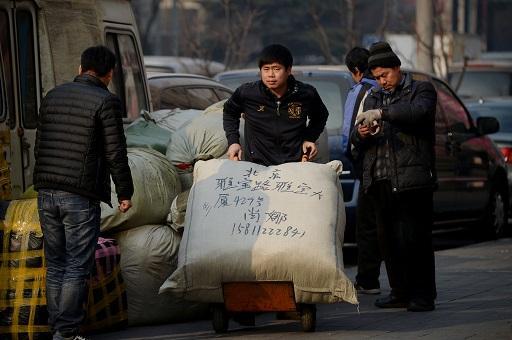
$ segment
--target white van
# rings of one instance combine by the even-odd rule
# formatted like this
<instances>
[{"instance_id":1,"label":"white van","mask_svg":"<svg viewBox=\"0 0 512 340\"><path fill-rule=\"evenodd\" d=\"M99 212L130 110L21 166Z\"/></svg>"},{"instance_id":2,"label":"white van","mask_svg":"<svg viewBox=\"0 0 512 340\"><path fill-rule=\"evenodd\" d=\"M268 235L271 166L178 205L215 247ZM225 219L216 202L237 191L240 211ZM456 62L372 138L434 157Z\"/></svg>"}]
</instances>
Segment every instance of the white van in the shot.
<instances>
[{"instance_id":1,"label":"white van","mask_svg":"<svg viewBox=\"0 0 512 340\"><path fill-rule=\"evenodd\" d=\"M149 90L145 76L140 40L131 6L129 0L0 0L0 200L16 199L31 185L34 163L34 147L39 105L42 97L55 86L72 80L77 73L82 51L90 46L103 44L114 50L118 61L113 80L110 86L111 91L119 95L125 105L127 122L133 120L138 116L141 109L150 110Z\"/></svg>"}]
</instances>

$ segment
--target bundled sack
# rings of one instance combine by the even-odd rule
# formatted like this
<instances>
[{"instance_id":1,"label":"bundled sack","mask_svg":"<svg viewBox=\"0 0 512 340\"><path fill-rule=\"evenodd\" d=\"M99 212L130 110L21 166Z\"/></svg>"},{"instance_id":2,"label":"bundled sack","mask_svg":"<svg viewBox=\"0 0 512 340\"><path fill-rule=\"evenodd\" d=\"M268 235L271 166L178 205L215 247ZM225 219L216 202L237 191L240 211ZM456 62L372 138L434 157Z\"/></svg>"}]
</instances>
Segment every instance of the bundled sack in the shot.
<instances>
[{"instance_id":1,"label":"bundled sack","mask_svg":"<svg viewBox=\"0 0 512 340\"><path fill-rule=\"evenodd\" d=\"M101 231L104 232L115 228L117 231L153 223L163 223L166 219L173 199L181 190L181 185L178 176L174 167L164 156L155 150L146 149L128 148L128 159L134 185L134 194L131 199L133 206L125 213L121 213L118 209L117 198L114 183L111 184L112 196L111 194L112 208L103 202L101 205Z\"/></svg>"},{"instance_id":2,"label":"bundled sack","mask_svg":"<svg viewBox=\"0 0 512 340\"><path fill-rule=\"evenodd\" d=\"M140 117L128 126L125 131L127 147L149 148L157 151L165 155L166 151L171 135L170 131L158 126L155 122L146 120L144 117Z\"/></svg>"},{"instance_id":3,"label":"bundled sack","mask_svg":"<svg viewBox=\"0 0 512 340\"><path fill-rule=\"evenodd\" d=\"M178 130L187 123L202 113L202 110L188 109L187 110L181 109L167 109L150 112L152 113L145 112L144 115L146 119L153 122L158 126L171 132L171 134Z\"/></svg>"},{"instance_id":4,"label":"bundled sack","mask_svg":"<svg viewBox=\"0 0 512 340\"><path fill-rule=\"evenodd\" d=\"M192 173L195 162L199 160L206 160L223 156L226 152L228 147L227 142L223 128L222 117L217 114L209 114L207 115L200 115L182 127L172 135L170 142L167 149L166 156L177 169L181 182L183 190L189 189L193 182Z\"/></svg>"},{"instance_id":5,"label":"bundled sack","mask_svg":"<svg viewBox=\"0 0 512 340\"><path fill-rule=\"evenodd\" d=\"M188 198L190 190L186 190L177 195L173 201L171 205L171 209L168 215L167 220L168 225L172 228L177 232L182 233L185 223L185 218Z\"/></svg>"},{"instance_id":6,"label":"bundled sack","mask_svg":"<svg viewBox=\"0 0 512 340\"><path fill-rule=\"evenodd\" d=\"M166 225L148 225L122 232L116 235L119 244L123 255L121 259L121 270L126 284L128 301L128 319L130 325L142 325L185 321L205 316L207 311L207 306L202 304L187 302L182 299L168 293L159 295L159 288L168 276L176 269L178 252L181 235Z\"/></svg>"},{"instance_id":7,"label":"bundled sack","mask_svg":"<svg viewBox=\"0 0 512 340\"><path fill-rule=\"evenodd\" d=\"M87 316L83 326L84 332L103 331L123 328L128 325L128 311L126 289L121 273L120 260L121 256L119 247L116 240L99 237L96 247L95 254L95 266L90 279L87 309Z\"/></svg>"},{"instance_id":8,"label":"bundled sack","mask_svg":"<svg viewBox=\"0 0 512 340\"><path fill-rule=\"evenodd\" d=\"M0 339L30 339L30 340L51 338L47 324L48 318L45 293L45 267L43 247L43 237L39 221L36 198L21 200L11 201L7 209L4 221L0 221L0 243L2 247L1 252L0 275Z\"/></svg>"},{"instance_id":9,"label":"bundled sack","mask_svg":"<svg viewBox=\"0 0 512 340\"><path fill-rule=\"evenodd\" d=\"M296 301L300 303L332 303L342 301L357 303L354 287L343 271L342 245L345 222L344 204L337 172L341 171L341 162L334 161L327 164L305 163L289 163L277 166L266 167L247 162L237 162L226 160L212 160L196 163L194 171L194 184L190 191L182 244L180 248L178 268L162 286L160 292L173 292L189 300L213 303L223 303L222 282L272 280L293 281Z\"/></svg>"}]
</instances>

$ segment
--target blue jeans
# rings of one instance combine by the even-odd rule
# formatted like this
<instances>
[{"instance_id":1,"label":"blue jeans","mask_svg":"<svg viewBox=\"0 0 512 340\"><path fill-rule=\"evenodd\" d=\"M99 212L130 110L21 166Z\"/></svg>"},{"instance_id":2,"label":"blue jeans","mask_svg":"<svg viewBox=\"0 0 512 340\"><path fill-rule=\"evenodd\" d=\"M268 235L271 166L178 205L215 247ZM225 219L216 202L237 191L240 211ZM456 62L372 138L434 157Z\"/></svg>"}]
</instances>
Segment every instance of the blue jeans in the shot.
<instances>
[{"instance_id":1,"label":"blue jeans","mask_svg":"<svg viewBox=\"0 0 512 340\"><path fill-rule=\"evenodd\" d=\"M47 266L46 287L47 306L49 314L49 325L53 333L57 331L67 336L77 334L80 326L85 317L85 305L88 294L88 282L94 262L95 249L100 229L100 210L99 201L92 200L79 195L59 190L41 189L38 194L38 210L44 238L44 249Z\"/></svg>"}]
</instances>

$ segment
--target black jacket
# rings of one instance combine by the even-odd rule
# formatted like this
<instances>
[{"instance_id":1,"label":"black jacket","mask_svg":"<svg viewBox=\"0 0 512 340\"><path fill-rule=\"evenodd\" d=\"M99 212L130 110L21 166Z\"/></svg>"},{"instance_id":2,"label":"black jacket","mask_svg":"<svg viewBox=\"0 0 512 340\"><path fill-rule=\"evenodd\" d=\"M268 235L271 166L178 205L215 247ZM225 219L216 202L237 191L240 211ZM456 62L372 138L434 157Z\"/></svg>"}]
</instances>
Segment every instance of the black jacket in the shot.
<instances>
[{"instance_id":1,"label":"black jacket","mask_svg":"<svg viewBox=\"0 0 512 340\"><path fill-rule=\"evenodd\" d=\"M241 85L224 105L223 124L229 145L240 142L239 126L242 112L245 122L244 135L246 144L244 152L245 160L264 165L276 165L288 162L300 161L302 151L302 143L306 141L315 142L323 130L327 120L328 112L315 88L307 84L295 80L293 76L288 77L288 89L284 96L278 98L264 85L262 81L258 81Z\"/></svg>"},{"instance_id":2,"label":"black jacket","mask_svg":"<svg viewBox=\"0 0 512 340\"><path fill-rule=\"evenodd\" d=\"M372 175L377 155L376 138L387 138L390 152L389 160L392 168L388 170L388 175L391 182L393 192L399 192L414 189L432 189L436 187L435 158L434 148L435 140L435 121L437 94L432 84L428 82L412 80L411 75L405 72L405 81L395 91L388 106L383 105L383 91L379 88L375 88L370 91L364 103L364 111L376 108L382 108L382 133L362 139L355 128L351 135L351 141L355 148L358 157L362 157L362 186L366 191L373 181Z\"/></svg>"},{"instance_id":3,"label":"black jacket","mask_svg":"<svg viewBox=\"0 0 512 340\"><path fill-rule=\"evenodd\" d=\"M115 184L118 200L130 199L133 193L133 185L128 160L122 118L122 106L118 97L108 91L107 87L97 78L89 75L76 76L73 82L61 85L51 90L43 100L40 109L39 121L36 140L35 153L36 162L33 181L35 189L56 189L74 193L110 204L110 173Z\"/></svg>"}]
</instances>

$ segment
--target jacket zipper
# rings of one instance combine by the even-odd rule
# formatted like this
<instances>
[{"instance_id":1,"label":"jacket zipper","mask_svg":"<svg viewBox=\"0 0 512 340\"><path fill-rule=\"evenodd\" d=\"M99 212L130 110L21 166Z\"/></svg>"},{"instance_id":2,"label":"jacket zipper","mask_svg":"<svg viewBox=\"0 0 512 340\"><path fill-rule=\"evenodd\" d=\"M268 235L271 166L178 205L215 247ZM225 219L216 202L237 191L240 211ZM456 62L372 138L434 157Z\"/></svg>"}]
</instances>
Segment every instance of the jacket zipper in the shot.
<instances>
[{"instance_id":1,"label":"jacket zipper","mask_svg":"<svg viewBox=\"0 0 512 340\"><path fill-rule=\"evenodd\" d=\"M276 101L277 106L276 111L277 116L276 117L276 123L277 141L278 146L280 151L279 157L281 159L283 151L282 153L281 138L281 134L279 130L279 126L280 108L281 101L279 100ZM280 159L281 163L283 162L282 158L281 160Z\"/></svg>"}]
</instances>

